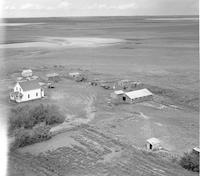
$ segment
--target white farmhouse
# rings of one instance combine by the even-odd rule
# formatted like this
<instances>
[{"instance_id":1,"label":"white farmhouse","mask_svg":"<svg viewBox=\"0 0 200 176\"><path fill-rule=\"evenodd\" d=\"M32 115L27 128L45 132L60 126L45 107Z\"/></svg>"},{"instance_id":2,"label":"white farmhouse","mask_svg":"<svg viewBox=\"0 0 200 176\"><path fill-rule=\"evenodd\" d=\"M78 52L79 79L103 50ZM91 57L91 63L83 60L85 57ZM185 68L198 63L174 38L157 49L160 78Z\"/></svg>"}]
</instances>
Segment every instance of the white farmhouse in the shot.
<instances>
[{"instance_id":1,"label":"white farmhouse","mask_svg":"<svg viewBox=\"0 0 200 176\"><path fill-rule=\"evenodd\" d=\"M36 99L40 99L40 98L44 97L44 89L42 89L37 80L31 80L29 81L17 82L14 87L13 90L10 94L10 99L15 101L19 103L22 102L28 101Z\"/></svg>"}]
</instances>

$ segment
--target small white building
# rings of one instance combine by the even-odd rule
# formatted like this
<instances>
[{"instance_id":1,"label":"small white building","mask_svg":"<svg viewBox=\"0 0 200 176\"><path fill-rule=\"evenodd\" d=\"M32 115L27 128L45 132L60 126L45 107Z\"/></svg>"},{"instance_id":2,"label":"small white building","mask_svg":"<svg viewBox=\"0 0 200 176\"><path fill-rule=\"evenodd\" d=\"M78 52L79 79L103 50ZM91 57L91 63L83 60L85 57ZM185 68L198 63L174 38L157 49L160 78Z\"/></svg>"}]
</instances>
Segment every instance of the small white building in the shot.
<instances>
[{"instance_id":1,"label":"small white building","mask_svg":"<svg viewBox=\"0 0 200 176\"><path fill-rule=\"evenodd\" d=\"M24 77L27 78L25 77L30 77L34 74L33 73L31 69L26 69L28 70L23 70L21 74L23 78Z\"/></svg>"},{"instance_id":2,"label":"small white building","mask_svg":"<svg viewBox=\"0 0 200 176\"><path fill-rule=\"evenodd\" d=\"M200 147L194 147L193 150L194 153L199 154L200 152Z\"/></svg>"},{"instance_id":3,"label":"small white building","mask_svg":"<svg viewBox=\"0 0 200 176\"><path fill-rule=\"evenodd\" d=\"M75 78L79 77L81 74L78 72L70 72L69 75L70 77Z\"/></svg>"},{"instance_id":4,"label":"small white building","mask_svg":"<svg viewBox=\"0 0 200 176\"><path fill-rule=\"evenodd\" d=\"M125 92L122 90L117 90L111 93L111 95L112 98L118 98L119 100L120 96L122 100L122 95L123 97Z\"/></svg>"},{"instance_id":5,"label":"small white building","mask_svg":"<svg viewBox=\"0 0 200 176\"><path fill-rule=\"evenodd\" d=\"M124 91L122 90L117 90L111 93L111 101L114 103L121 103L123 99L124 93Z\"/></svg>"},{"instance_id":6,"label":"small white building","mask_svg":"<svg viewBox=\"0 0 200 176\"><path fill-rule=\"evenodd\" d=\"M22 102L38 99L44 97L44 89L42 88L37 80L31 80L29 81L17 82L14 87L12 92L10 94L10 99L19 103Z\"/></svg>"},{"instance_id":7,"label":"small white building","mask_svg":"<svg viewBox=\"0 0 200 176\"><path fill-rule=\"evenodd\" d=\"M147 150L159 150L161 148L160 141L159 139L155 138L151 138L149 139L148 139L146 144Z\"/></svg>"}]
</instances>

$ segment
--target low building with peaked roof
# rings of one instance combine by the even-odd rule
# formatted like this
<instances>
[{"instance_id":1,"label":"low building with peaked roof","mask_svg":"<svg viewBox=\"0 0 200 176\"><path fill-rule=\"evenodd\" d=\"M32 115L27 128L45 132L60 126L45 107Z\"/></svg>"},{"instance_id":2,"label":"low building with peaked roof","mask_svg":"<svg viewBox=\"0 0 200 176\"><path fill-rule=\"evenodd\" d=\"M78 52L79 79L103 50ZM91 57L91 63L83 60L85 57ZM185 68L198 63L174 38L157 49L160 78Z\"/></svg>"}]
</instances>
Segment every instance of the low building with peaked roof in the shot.
<instances>
[{"instance_id":1,"label":"low building with peaked roof","mask_svg":"<svg viewBox=\"0 0 200 176\"><path fill-rule=\"evenodd\" d=\"M76 72L70 72L69 75L70 77L75 78L79 77L81 74L82 73Z\"/></svg>"},{"instance_id":2,"label":"low building with peaked roof","mask_svg":"<svg viewBox=\"0 0 200 176\"><path fill-rule=\"evenodd\" d=\"M111 102L114 103L123 103L123 101L124 91L122 90L117 90L111 93Z\"/></svg>"},{"instance_id":3,"label":"low building with peaked roof","mask_svg":"<svg viewBox=\"0 0 200 176\"><path fill-rule=\"evenodd\" d=\"M149 90L145 88L146 89L142 89L128 92L124 93L124 95L123 100L130 103L134 103L150 100L152 100L153 96L153 95Z\"/></svg>"},{"instance_id":4,"label":"low building with peaked roof","mask_svg":"<svg viewBox=\"0 0 200 176\"><path fill-rule=\"evenodd\" d=\"M111 94L111 99L114 101L112 102L125 103L134 103L150 100L154 99L153 98L153 94L147 89L139 89L141 90L137 90L128 92L124 92L123 90L119 90L115 91L112 93Z\"/></svg>"},{"instance_id":5,"label":"low building with peaked roof","mask_svg":"<svg viewBox=\"0 0 200 176\"><path fill-rule=\"evenodd\" d=\"M60 79L60 77L58 73L50 73L46 75L46 76L48 80L48 81L53 82L58 82Z\"/></svg>"},{"instance_id":6,"label":"low building with peaked roof","mask_svg":"<svg viewBox=\"0 0 200 176\"><path fill-rule=\"evenodd\" d=\"M36 99L40 99L40 98L44 97L44 89L42 88L37 80L29 80L31 81L27 81L17 82L13 88L12 92L10 94L10 99L19 103L22 102L28 101Z\"/></svg>"},{"instance_id":7,"label":"low building with peaked roof","mask_svg":"<svg viewBox=\"0 0 200 176\"><path fill-rule=\"evenodd\" d=\"M31 77L33 74L32 70L30 69L25 69L27 70L23 70L21 74L23 78L24 77L27 78L27 77Z\"/></svg>"}]
</instances>

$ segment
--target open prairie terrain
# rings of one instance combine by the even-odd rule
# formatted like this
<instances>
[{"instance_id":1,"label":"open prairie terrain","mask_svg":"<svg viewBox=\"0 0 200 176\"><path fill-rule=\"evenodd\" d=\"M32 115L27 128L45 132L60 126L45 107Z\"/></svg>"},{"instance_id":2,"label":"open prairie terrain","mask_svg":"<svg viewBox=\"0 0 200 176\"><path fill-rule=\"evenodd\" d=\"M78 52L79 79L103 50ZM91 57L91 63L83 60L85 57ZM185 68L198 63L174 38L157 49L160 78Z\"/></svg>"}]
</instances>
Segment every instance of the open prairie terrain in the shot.
<instances>
[{"instance_id":1,"label":"open prairie terrain","mask_svg":"<svg viewBox=\"0 0 200 176\"><path fill-rule=\"evenodd\" d=\"M180 155L198 145L198 127L199 92L198 33L198 20L191 18L181 18L129 17L104 17L100 18L49 18L27 19L7 19L5 40L1 41L0 49L5 51L5 71L0 84L10 88L15 79L23 68L31 68L35 74L43 78L46 73L57 72L61 75L61 81L55 84L55 89L47 89L46 98L38 101L28 102L28 104L49 103L56 104L66 117L66 122L62 125L63 131L48 141L21 148L16 152L10 155L10 175L115 175L194 175L186 171L179 166L168 161L163 155ZM97 86L92 86L87 82L78 83L67 78L67 73L72 69L85 72L89 80L112 81L123 79L128 79L141 82L155 94L154 101L145 102L131 105L114 105L110 103L110 93L114 90L107 90ZM164 148L167 152L154 154L144 151L145 140L152 137L156 137L160 139ZM17 106L8 101L8 91L4 90L1 95L10 107Z\"/></svg>"}]
</instances>

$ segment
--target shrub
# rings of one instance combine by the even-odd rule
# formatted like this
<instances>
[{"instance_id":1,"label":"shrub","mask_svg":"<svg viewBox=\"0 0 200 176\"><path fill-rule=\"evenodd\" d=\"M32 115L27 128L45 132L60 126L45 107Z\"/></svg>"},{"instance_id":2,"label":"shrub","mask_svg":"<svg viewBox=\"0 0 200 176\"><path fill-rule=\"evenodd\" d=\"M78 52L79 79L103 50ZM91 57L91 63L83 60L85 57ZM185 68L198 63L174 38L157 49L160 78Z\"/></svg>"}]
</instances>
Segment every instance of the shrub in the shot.
<instances>
[{"instance_id":1,"label":"shrub","mask_svg":"<svg viewBox=\"0 0 200 176\"><path fill-rule=\"evenodd\" d=\"M50 127L45 125L46 124L38 124L32 129L25 129L23 128L16 130L14 135L15 137L15 142L12 144L11 149L13 150L17 148L22 147L35 143L47 140L51 138L50 129Z\"/></svg>"},{"instance_id":2,"label":"shrub","mask_svg":"<svg viewBox=\"0 0 200 176\"><path fill-rule=\"evenodd\" d=\"M47 125L51 125L53 124L60 123L64 122L65 118L58 110L59 109L55 106L49 105L47 105L45 109L45 118L44 120Z\"/></svg>"},{"instance_id":3,"label":"shrub","mask_svg":"<svg viewBox=\"0 0 200 176\"><path fill-rule=\"evenodd\" d=\"M23 128L26 129L30 129L34 127L34 126L43 122L47 125L51 125L56 123L60 123L64 122L65 118L59 111L57 106L51 105L46 105L40 104L40 105L33 107L27 106L29 105L24 106L20 106L16 108L11 110L10 117L9 119L10 125L9 129L10 133L11 133L17 129Z\"/></svg>"},{"instance_id":4,"label":"shrub","mask_svg":"<svg viewBox=\"0 0 200 176\"><path fill-rule=\"evenodd\" d=\"M11 109L11 112L9 118L10 125L9 128L9 133L14 136L15 140L10 147L11 150L28 145L46 140L47 140L52 137L51 136L50 131L50 126L48 125L51 125L64 122L65 118L59 111L57 107L53 105L45 105L41 104L33 107L27 105L23 106L18 106L17 108Z\"/></svg>"},{"instance_id":5,"label":"shrub","mask_svg":"<svg viewBox=\"0 0 200 176\"><path fill-rule=\"evenodd\" d=\"M184 153L183 157L181 157L180 161L180 165L184 168L195 172L199 172L199 153L193 152L187 152L189 153Z\"/></svg>"},{"instance_id":6,"label":"shrub","mask_svg":"<svg viewBox=\"0 0 200 176\"><path fill-rule=\"evenodd\" d=\"M30 107L26 105L27 106L20 107L22 106L20 106L16 108L11 109L10 118L9 117L10 125L10 129L16 129L27 126L33 126L31 125L32 121L29 120L29 115L30 117L29 110Z\"/></svg>"}]
</instances>

